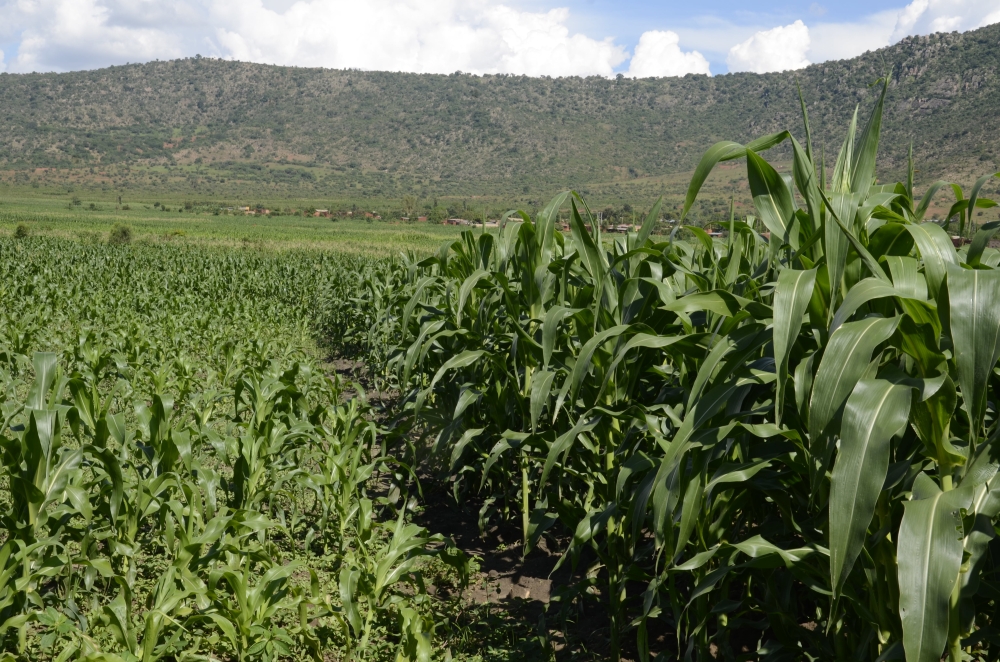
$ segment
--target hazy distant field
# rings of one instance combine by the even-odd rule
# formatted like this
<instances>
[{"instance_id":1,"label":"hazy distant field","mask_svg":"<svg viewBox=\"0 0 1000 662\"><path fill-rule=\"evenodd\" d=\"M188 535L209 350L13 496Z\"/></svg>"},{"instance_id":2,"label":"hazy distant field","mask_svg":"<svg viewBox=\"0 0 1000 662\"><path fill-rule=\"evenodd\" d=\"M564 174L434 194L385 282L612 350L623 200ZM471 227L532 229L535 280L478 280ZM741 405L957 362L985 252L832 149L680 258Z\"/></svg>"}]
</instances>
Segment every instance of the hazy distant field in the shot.
<instances>
[{"instance_id":1,"label":"hazy distant field","mask_svg":"<svg viewBox=\"0 0 1000 662\"><path fill-rule=\"evenodd\" d=\"M168 205L171 211L160 211L145 203L132 203L128 211L116 210L113 203L95 203L96 210L91 210L87 201L71 209L64 199L0 198L0 234L11 235L19 223L27 224L31 233L89 240L103 240L117 222L129 225L138 240L211 243L226 245L265 245L276 248L308 248L382 254L392 254L411 250L419 254L435 251L445 240L457 238L460 234L459 227L422 223L410 225L390 222L286 216L274 217L214 214L206 212L178 211L178 203Z\"/></svg>"}]
</instances>

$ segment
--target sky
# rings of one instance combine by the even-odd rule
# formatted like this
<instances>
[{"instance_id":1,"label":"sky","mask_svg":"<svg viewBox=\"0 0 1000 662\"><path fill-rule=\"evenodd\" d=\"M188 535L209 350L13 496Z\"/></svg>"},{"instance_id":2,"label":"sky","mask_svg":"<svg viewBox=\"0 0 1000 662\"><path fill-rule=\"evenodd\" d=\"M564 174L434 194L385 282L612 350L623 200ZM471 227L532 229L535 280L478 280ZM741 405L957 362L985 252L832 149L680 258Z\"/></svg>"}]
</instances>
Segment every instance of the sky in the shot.
<instances>
[{"instance_id":1,"label":"sky","mask_svg":"<svg viewBox=\"0 0 1000 662\"><path fill-rule=\"evenodd\" d=\"M944 31L964 31L1000 22L1000 0L741 0L43 0L0 0L0 71L11 73L92 69L118 64L201 56L284 65L436 73L504 73L557 76L587 75L643 77L792 70L827 60L847 58L894 43L907 36Z\"/></svg>"}]
</instances>

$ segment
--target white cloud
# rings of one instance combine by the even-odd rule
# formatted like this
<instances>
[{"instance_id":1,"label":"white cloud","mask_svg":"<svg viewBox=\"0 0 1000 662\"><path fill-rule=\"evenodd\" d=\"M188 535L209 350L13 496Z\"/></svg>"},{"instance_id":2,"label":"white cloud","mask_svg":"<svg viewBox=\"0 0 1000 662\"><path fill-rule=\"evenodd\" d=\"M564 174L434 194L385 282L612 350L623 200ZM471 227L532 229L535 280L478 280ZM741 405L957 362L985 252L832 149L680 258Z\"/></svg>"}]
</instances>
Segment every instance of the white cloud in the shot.
<instances>
[{"instance_id":1,"label":"white cloud","mask_svg":"<svg viewBox=\"0 0 1000 662\"><path fill-rule=\"evenodd\" d=\"M638 78L674 76L682 76L689 73L710 75L709 62L699 51L684 52L680 49L678 33L670 31L648 31L642 34L630 63L627 75Z\"/></svg>"},{"instance_id":2,"label":"white cloud","mask_svg":"<svg viewBox=\"0 0 1000 662\"><path fill-rule=\"evenodd\" d=\"M540 12L520 11L491 0L184 0L166 3L155 0L0 0L0 35L20 35L19 46L8 67L17 71L82 69L132 61L173 58L200 54L275 64L447 73L459 70L475 73L520 73L532 75L612 75L615 68L627 59L627 51L610 38L596 39L569 30L567 8Z\"/></svg>"},{"instance_id":3,"label":"white cloud","mask_svg":"<svg viewBox=\"0 0 1000 662\"><path fill-rule=\"evenodd\" d=\"M1000 22L1000 12L996 0L913 0L899 12L897 21L889 41L893 43L909 35L968 30Z\"/></svg>"},{"instance_id":4,"label":"white cloud","mask_svg":"<svg viewBox=\"0 0 1000 662\"><path fill-rule=\"evenodd\" d=\"M609 20L581 33L577 10L537 8L559 0L0 0L0 67L12 72L87 69L122 63L202 55L290 65L431 72L518 73L533 75L610 75L627 65L627 75L638 77L708 73L708 63L729 62L730 70L772 71L796 68L811 62L847 58L891 44L908 35L972 29L1000 21L999 0L897 0L897 7L841 23L823 21L822 0L801 11L812 14L808 27L801 21L775 28L758 22L763 14L744 14L740 24L718 15L688 16L671 29L643 31L630 64L625 46L604 35L586 34L611 29Z\"/></svg>"},{"instance_id":5,"label":"white cloud","mask_svg":"<svg viewBox=\"0 0 1000 662\"><path fill-rule=\"evenodd\" d=\"M810 45L807 57L814 62L852 58L865 52L888 46L900 12L896 10L888 10L864 17L861 22L827 23L817 23L809 27Z\"/></svg>"},{"instance_id":6,"label":"white cloud","mask_svg":"<svg viewBox=\"0 0 1000 662\"><path fill-rule=\"evenodd\" d=\"M806 55L810 47L809 29L800 19L791 24L757 32L747 40L734 46L730 49L726 60L730 71L748 71L759 73L797 69L810 65Z\"/></svg>"},{"instance_id":7,"label":"white cloud","mask_svg":"<svg viewBox=\"0 0 1000 662\"><path fill-rule=\"evenodd\" d=\"M997 5L997 0L914 0L899 9L883 11L866 16L855 22L837 23L820 23L810 26L811 45L808 54L809 59L815 62L853 57L870 50L886 47L908 36L937 32L964 31L1000 22L1000 9Z\"/></svg>"},{"instance_id":8,"label":"white cloud","mask_svg":"<svg viewBox=\"0 0 1000 662\"><path fill-rule=\"evenodd\" d=\"M627 57L625 50L610 39L599 41L580 34L571 34L566 25L568 10L556 9L543 13L520 12L505 6L442 0L348 2L344 0L317 0L297 2L281 13L265 8L258 0L215 0L213 8L218 42L229 56L242 60L309 66L448 73L458 70L475 73L521 73L531 75L610 75Z\"/></svg>"},{"instance_id":9,"label":"white cloud","mask_svg":"<svg viewBox=\"0 0 1000 662\"><path fill-rule=\"evenodd\" d=\"M189 34L177 11L167 13L157 10L157 3L146 0L23 0L5 4L0 12L0 20L6 33L20 33L17 51L7 67L13 71L84 69L131 61L149 60L159 57L181 57L188 54ZM150 16L165 22L158 24L149 20Z\"/></svg>"}]
</instances>

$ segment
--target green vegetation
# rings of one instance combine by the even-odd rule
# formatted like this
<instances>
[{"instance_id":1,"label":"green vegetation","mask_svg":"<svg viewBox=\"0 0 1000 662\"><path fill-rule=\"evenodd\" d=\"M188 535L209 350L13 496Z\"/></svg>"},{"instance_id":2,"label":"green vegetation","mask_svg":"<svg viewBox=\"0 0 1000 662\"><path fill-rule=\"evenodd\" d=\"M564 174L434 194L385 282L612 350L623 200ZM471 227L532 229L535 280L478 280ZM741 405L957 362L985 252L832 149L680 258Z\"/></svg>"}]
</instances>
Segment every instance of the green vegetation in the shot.
<instances>
[{"instance_id":1,"label":"green vegetation","mask_svg":"<svg viewBox=\"0 0 1000 662\"><path fill-rule=\"evenodd\" d=\"M996 522L1000 516L1000 371L1000 250L991 246L1000 222L986 222L997 177L981 176L969 188L940 181L917 194L912 159L897 184L880 183L875 170L891 79L881 81L862 129L855 114L832 167L820 162L807 118L801 143L787 131L712 146L697 163L675 225L663 224L663 203L592 212L578 192L563 192L540 210L503 213L495 230L300 215L316 202L300 201L288 215L235 215L219 203L93 201L86 194L5 200L0 210L0 417L0 659L150 662L174 660L668 660L905 659L921 662L998 659ZM689 222L701 194L720 179L745 182L745 198L712 224ZM497 598L503 582L483 567L501 557L547 593ZM609 236L601 226L636 217L639 228ZM948 195L940 224L928 220ZM467 540L477 522L486 543Z\"/></svg>"},{"instance_id":2,"label":"green vegetation","mask_svg":"<svg viewBox=\"0 0 1000 662\"><path fill-rule=\"evenodd\" d=\"M131 243L133 234L130 226L123 224L117 223L112 226L109 237L109 242L113 244L126 244Z\"/></svg>"},{"instance_id":3,"label":"green vegetation","mask_svg":"<svg viewBox=\"0 0 1000 662\"><path fill-rule=\"evenodd\" d=\"M831 157L840 143L839 127L857 103L873 99L869 82L891 69L893 82L886 102L887 147L880 155L884 176L903 178L910 141L922 165L919 180L958 179L998 165L1000 119L994 109L999 106L1000 25L969 32L915 37L851 60L818 64L794 73L651 79L533 78L515 76L427 75L276 67L201 58L60 74L0 75L5 112L0 121L0 171L6 183L30 190L99 193L108 201L121 194L128 202L153 194L202 199L241 198L247 203L287 197L336 201L335 207L371 201L381 208L401 209L404 195L419 197L419 206L475 207L483 197L506 208L544 201L551 191L574 187L598 205L651 205L666 187L668 210L683 202L683 188L705 145L724 138L742 141L785 127L798 111L797 82L810 103L818 163L823 146ZM701 195L693 213L699 221L720 214L734 189L730 187ZM790 162L792 153L780 146L774 158Z\"/></svg>"},{"instance_id":4,"label":"green vegetation","mask_svg":"<svg viewBox=\"0 0 1000 662\"><path fill-rule=\"evenodd\" d=\"M459 236L461 228L423 223L405 223L391 220L377 221L307 217L301 215L247 216L241 213L217 213L219 204L197 206L180 214L177 210L183 203L169 205L173 212L160 211L168 203L133 203L128 210L98 203L99 209L90 212L84 202L77 206L53 199L27 197L0 199L0 233L15 234L20 225L30 233L91 241L108 241L115 225L124 225L131 228L133 240L163 244L202 245L208 244L235 247L324 250L389 255L396 255L410 251L425 253L433 252L442 242Z\"/></svg>"},{"instance_id":5,"label":"green vegetation","mask_svg":"<svg viewBox=\"0 0 1000 662\"><path fill-rule=\"evenodd\" d=\"M476 565L443 539L408 520L420 492L409 468L388 455L397 437L378 426L360 385L343 381L325 361L315 341L322 323L343 327L335 305L353 294L360 278L376 279L387 264L381 260L316 252L233 250L180 245L87 243L47 237L0 238L0 269L6 306L0 314L0 486L0 659L120 661L331 659L372 660L424 660L429 650L450 651L454 659L508 659L510 648L487 630L530 634L533 628L504 623L502 614L456 599Z\"/></svg>"},{"instance_id":6,"label":"green vegetation","mask_svg":"<svg viewBox=\"0 0 1000 662\"><path fill-rule=\"evenodd\" d=\"M996 206L980 194L991 176L981 177L968 191L954 186L953 232L975 237L959 250L941 224L924 222L933 190L914 196L912 163L905 183L877 185L875 171L886 83L863 130L853 121L833 168L820 169L807 128L802 144L785 131L747 143L721 142L705 153L688 190L686 208L693 206L705 177L721 162L744 159L755 215L727 222L728 237L714 238L695 226L662 241L651 238L655 209L638 232L606 243L580 196L563 193L537 216L497 236L469 234L369 291L367 307L387 311L365 342L388 382L402 392L400 416L430 441L413 447L409 462L435 464L457 497L481 504L481 522L510 521L520 526L526 558L538 548L558 549L577 579L560 604L567 611L600 597L613 659L904 659L921 662L997 659L995 524L1000 513L998 425L1000 334L1000 251L988 246L1000 223L975 228L973 211ZM793 178L787 182L760 154L781 145L794 153ZM556 213L568 204L572 214L571 238L557 231Z\"/></svg>"}]
</instances>

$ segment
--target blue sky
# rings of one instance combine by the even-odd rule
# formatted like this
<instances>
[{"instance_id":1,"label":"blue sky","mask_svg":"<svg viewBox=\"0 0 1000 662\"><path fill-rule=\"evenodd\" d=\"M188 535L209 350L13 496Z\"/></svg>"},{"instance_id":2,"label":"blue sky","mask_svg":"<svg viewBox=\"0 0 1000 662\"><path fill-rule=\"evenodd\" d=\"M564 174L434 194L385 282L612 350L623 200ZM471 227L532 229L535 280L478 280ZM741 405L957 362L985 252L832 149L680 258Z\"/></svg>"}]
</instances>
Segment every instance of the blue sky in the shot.
<instances>
[{"instance_id":1,"label":"blue sky","mask_svg":"<svg viewBox=\"0 0 1000 662\"><path fill-rule=\"evenodd\" d=\"M891 44L908 35L975 28L1000 21L1000 0L811 0L807 2L708 0L689 1L587 0L0 0L0 72L85 70L115 64L200 55L277 64L426 72L518 73L532 75L613 75L620 73L635 77L795 69L824 60L846 58Z\"/></svg>"},{"instance_id":2,"label":"blue sky","mask_svg":"<svg viewBox=\"0 0 1000 662\"><path fill-rule=\"evenodd\" d=\"M741 28L749 34L761 29L790 24L796 21L851 22L884 10L898 10L906 4L895 0L872 0L865 2L854 0L795 2L738 2L730 0L702 0L694 2L626 0L575 0L561 3L570 8L573 24L583 32L593 34L604 32L613 34L634 47L642 33L651 29L672 30L680 34L683 48L685 35L714 29ZM721 39L713 52L702 46L699 50L708 57L713 73L726 73L725 56L731 45ZM542 8L543 3L533 1L518 4L527 7Z\"/></svg>"}]
</instances>

